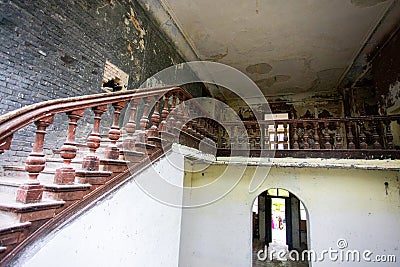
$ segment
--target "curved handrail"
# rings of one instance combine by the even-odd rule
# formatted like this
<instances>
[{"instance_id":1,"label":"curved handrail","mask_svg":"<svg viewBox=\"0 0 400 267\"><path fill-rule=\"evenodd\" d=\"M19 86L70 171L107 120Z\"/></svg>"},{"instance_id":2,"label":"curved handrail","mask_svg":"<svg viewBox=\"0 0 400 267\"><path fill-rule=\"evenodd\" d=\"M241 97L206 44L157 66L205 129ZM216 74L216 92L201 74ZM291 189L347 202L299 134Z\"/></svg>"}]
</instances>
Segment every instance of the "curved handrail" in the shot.
<instances>
[{"instance_id":1,"label":"curved handrail","mask_svg":"<svg viewBox=\"0 0 400 267\"><path fill-rule=\"evenodd\" d=\"M153 88L137 89L120 92L106 93L82 96L51 100L27 106L6 114L0 117L0 141L4 140L18 130L35 121L45 117L59 113L69 112L70 111L108 104L121 101L128 101L133 99L153 96L165 94L166 92L172 93L175 91L180 91L188 97L192 97L188 93L181 88L173 86L174 87L161 87Z\"/></svg>"}]
</instances>

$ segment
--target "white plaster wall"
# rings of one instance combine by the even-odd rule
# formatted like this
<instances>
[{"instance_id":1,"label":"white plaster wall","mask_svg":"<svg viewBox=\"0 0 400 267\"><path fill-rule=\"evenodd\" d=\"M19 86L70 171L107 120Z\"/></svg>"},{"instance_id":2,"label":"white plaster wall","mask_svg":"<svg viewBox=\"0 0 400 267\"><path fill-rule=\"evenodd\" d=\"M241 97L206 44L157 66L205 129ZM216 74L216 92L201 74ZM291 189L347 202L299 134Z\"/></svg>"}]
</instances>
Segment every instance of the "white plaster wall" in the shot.
<instances>
[{"instance_id":1,"label":"white plaster wall","mask_svg":"<svg viewBox=\"0 0 400 267\"><path fill-rule=\"evenodd\" d=\"M251 210L254 199L262 192L270 188L284 188L296 195L304 204L308 211L310 248L318 252L330 248L337 248L336 243L339 238L345 238L349 244L348 249L370 250L375 254L394 254L400 261L400 232L397 225L400 220L400 198L399 171L394 171L353 169L297 167L283 167L273 166L265 180L256 191L249 193L249 184L253 174L267 176L269 166L261 167L256 171L254 166L248 166L238 184L224 197L201 207L181 209L162 204L145 194L134 181L128 183L74 221L26 252L15 264L27 266L45 266L56 264L60 266L186 266L251 266L252 228ZM162 173L163 180L176 185L184 184L191 187L204 186L215 181L215 177L225 171L224 179L215 184L223 188L221 184L228 183L244 168L238 164L226 169L224 165L203 166L196 161L186 168L197 172L183 174L183 153L174 152L136 178L143 185L156 183L155 177ZM191 198L201 199L201 195L195 193L190 189L184 193L177 191L166 202L181 200L183 205L191 202ZM325 262L314 262L311 266L369 266L364 262ZM380 263L379 266L397 266L392 263ZM384 182L389 182L388 195L385 191ZM165 191L165 187L160 186L160 191Z\"/></svg>"},{"instance_id":2,"label":"white plaster wall","mask_svg":"<svg viewBox=\"0 0 400 267\"><path fill-rule=\"evenodd\" d=\"M16 264L30 267L37 266L137 266L178 266L178 259L181 213L180 209L162 204L144 193L138 186L137 182L143 182L147 180L154 180L158 173L163 173L163 178L173 183L183 185L183 171L169 163L179 161L183 168L183 155L173 152L154 165L136 177L136 183L133 179L116 192L97 204L83 215L51 236L46 238L41 244L37 244L22 256ZM45 245L34 255L40 245ZM176 197L181 198L178 193Z\"/></svg>"},{"instance_id":3,"label":"white plaster wall","mask_svg":"<svg viewBox=\"0 0 400 267\"><path fill-rule=\"evenodd\" d=\"M369 250L376 254L394 254L400 262L399 246L400 242L400 232L397 227L400 219L399 171L393 171L350 169L312 168L272 167L268 177L255 193L248 193L249 183L255 167L248 167L241 181L229 194L219 201L201 208L184 210L182 216L182 227L179 262L184 266L251 266L251 207L255 197L268 188L284 188L296 195L304 204L308 211L310 248L320 252L330 248L337 249L337 239L344 238L348 243L348 249ZM200 172L192 175L191 185L196 187L196 181L204 185L204 179L213 179L213 173L219 173L220 166L210 166L203 177ZM311 266L331 266L335 265L356 266L367 266L366 262L328 262L313 262ZM389 184L388 195L386 195L384 184L387 180ZM232 178L235 172L240 170L239 166L230 170ZM380 263L379 266L396 266L395 263ZM256 174L264 173L261 168ZM375 262L368 266L375 266Z\"/></svg>"}]
</instances>

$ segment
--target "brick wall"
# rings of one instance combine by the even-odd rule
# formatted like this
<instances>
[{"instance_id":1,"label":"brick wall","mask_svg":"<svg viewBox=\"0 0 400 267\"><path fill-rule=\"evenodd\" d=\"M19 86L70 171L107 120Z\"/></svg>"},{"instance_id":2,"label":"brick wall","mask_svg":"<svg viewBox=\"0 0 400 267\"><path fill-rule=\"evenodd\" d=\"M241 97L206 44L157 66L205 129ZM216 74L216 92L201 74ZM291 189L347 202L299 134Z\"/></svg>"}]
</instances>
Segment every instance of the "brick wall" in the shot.
<instances>
[{"instance_id":1,"label":"brick wall","mask_svg":"<svg viewBox=\"0 0 400 267\"><path fill-rule=\"evenodd\" d=\"M12 1L2 0L0 6L0 115L30 104L47 100L102 92L101 87L105 63L107 59L129 75L128 88L135 88L150 76L166 67L183 61L169 41L135 1L112 0L58 0ZM2 160L14 165L29 153L32 144L34 127L32 126L18 132L15 136L12 145L12 150L3 154ZM53 125L49 127L49 133L46 137L45 151L50 153L52 148L59 148L65 139L66 125L66 115L57 115ZM91 130L93 115L87 109L85 119L79 122L78 139L83 141ZM103 134L110 122L110 113L103 115Z\"/></svg>"}]
</instances>

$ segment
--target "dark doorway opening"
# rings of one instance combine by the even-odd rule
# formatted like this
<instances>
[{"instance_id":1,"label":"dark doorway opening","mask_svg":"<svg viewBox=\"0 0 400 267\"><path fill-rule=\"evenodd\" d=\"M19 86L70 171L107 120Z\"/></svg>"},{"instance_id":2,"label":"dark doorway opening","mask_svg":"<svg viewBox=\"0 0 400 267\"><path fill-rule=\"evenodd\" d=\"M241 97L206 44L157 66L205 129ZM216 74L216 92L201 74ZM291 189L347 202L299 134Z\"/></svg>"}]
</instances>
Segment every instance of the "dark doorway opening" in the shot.
<instances>
[{"instance_id":1,"label":"dark doorway opening","mask_svg":"<svg viewBox=\"0 0 400 267\"><path fill-rule=\"evenodd\" d=\"M296 250L301 256L301 252L308 249L307 234L307 217L306 210L303 204L295 195L284 189L274 188L264 192L257 197L253 205L253 266L273 266L274 262L277 264L291 263L287 266L308 266L308 262L300 259L294 263L288 256L290 251ZM263 253L258 253L260 250L272 252L286 251L285 258L280 258L277 253L267 255ZM287 265L278 265L282 267ZM260 259L260 255L264 256Z\"/></svg>"}]
</instances>

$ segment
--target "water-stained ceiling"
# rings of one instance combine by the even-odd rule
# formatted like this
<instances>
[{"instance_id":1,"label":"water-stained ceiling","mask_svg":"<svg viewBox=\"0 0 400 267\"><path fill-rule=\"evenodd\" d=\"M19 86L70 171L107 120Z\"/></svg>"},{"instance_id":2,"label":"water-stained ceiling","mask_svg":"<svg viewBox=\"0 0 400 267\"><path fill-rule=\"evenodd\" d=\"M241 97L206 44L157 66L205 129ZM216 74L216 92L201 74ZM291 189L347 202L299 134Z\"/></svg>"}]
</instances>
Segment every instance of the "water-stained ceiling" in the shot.
<instances>
[{"instance_id":1,"label":"water-stained ceiling","mask_svg":"<svg viewBox=\"0 0 400 267\"><path fill-rule=\"evenodd\" d=\"M383 31L392 31L394 20L388 24L384 20L396 5L396 1L386 0L250 0L204 0L198 1L162 0L163 3L177 26L199 59L220 62L236 68L248 75L260 88L266 96L275 96L334 91L349 74L358 76L349 70L365 58L378 44L384 36ZM363 65L358 72L362 72Z\"/></svg>"}]
</instances>

